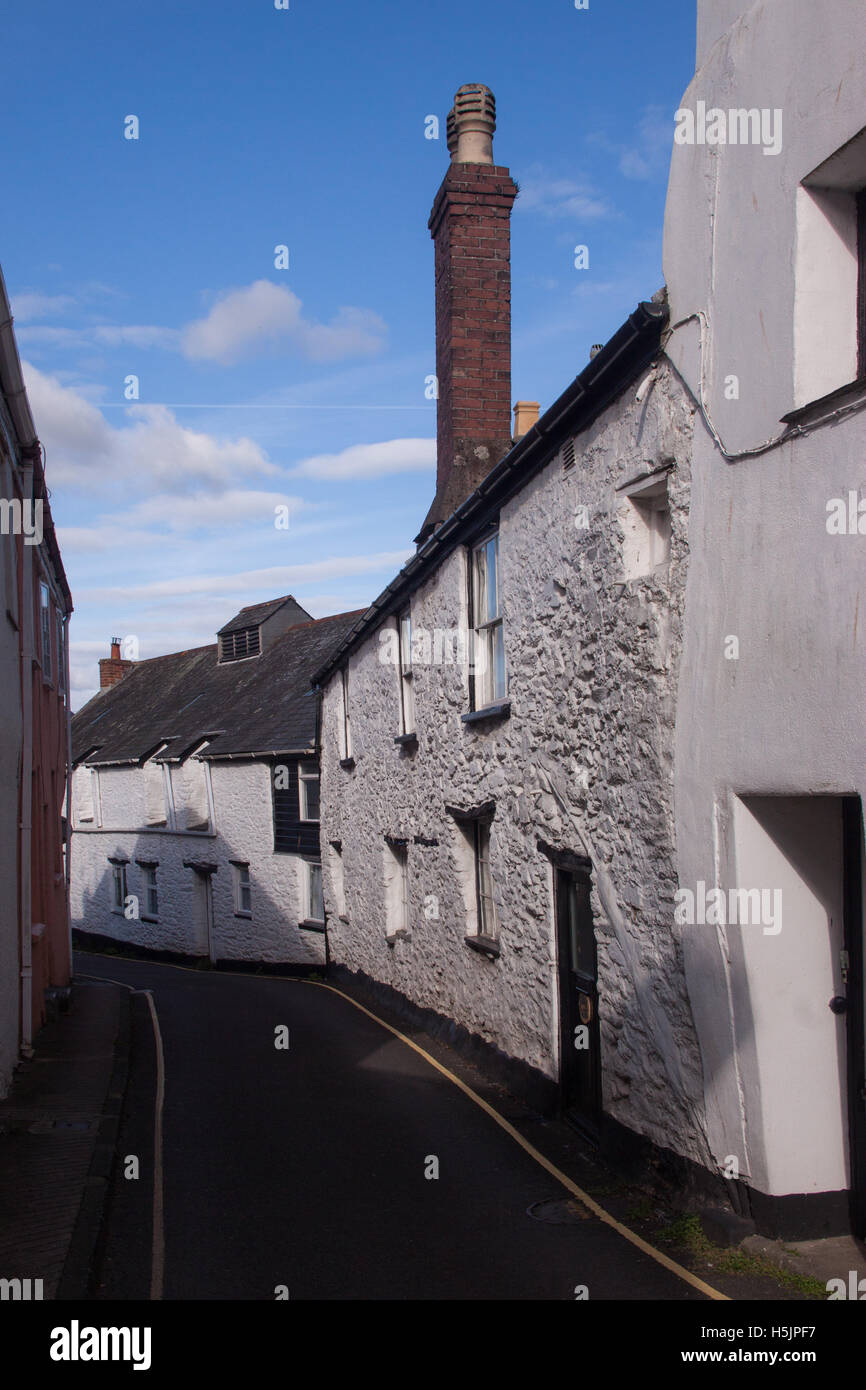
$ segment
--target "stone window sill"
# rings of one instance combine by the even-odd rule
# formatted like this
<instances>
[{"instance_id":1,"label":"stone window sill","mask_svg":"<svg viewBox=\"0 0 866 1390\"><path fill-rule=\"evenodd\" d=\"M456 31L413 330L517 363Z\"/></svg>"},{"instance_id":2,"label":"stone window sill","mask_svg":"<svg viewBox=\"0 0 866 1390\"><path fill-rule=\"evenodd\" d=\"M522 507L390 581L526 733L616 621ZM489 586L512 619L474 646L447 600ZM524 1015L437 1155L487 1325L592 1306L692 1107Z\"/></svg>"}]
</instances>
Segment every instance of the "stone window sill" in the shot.
<instances>
[{"instance_id":1,"label":"stone window sill","mask_svg":"<svg viewBox=\"0 0 866 1390\"><path fill-rule=\"evenodd\" d=\"M406 941L411 940L411 932L404 928L400 928L396 932L386 934L386 943L389 947L393 947L398 940L402 940Z\"/></svg>"},{"instance_id":2,"label":"stone window sill","mask_svg":"<svg viewBox=\"0 0 866 1390\"><path fill-rule=\"evenodd\" d=\"M325 925L324 921L316 919L304 919L298 922L299 929L309 931L321 933L325 933Z\"/></svg>"},{"instance_id":3,"label":"stone window sill","mask_svg":"<svg viewBox=\"0 0 866 1390\"><path fill-rule=\"evenodd\" d=\"M792 425L808 422L812 416L827 412L854 401L866 392L866 378L861 377L819 398L793 410L780 418L782 423Z\"/></svg>"},{"instance_id":4,"label":"stone window sill","mask_svg":"<svg viewBox=\"0 0 866 1390\"><path fill-rule=\"evenodd\" d=\"M234 914L235 917L250 920L252 919L252 913L248 912L236 911Z\"/></svg>"},{"instance_id":5,"label":"stone window sill","mask_svg":"<svg viewBox=\"0 0 866 1390\"><path fill-rule=\"evenodd\" d=\"M158 924L159 920L157 917L150 916L142 914L139 920L143 922Z\"/></svg>"},{"instance_id":6,"label":"stone window sill","mask_svg":"<svg viewBox=\"0 0 866 1390\"><path fill-rule=\"evenodd\" d=\"M490 959L495 959L500 956L501 950L499 942L493 938L477 934L464 936L465 944L473 950L486 956Z\"/></svg>"},{"instance_id":7,"label":"stone window sill","mask_svg":"<svg viewBox=\"0 0 866 1390\"><path fill-rule=\"evenodd\" d=\"M461 721L465 724L473 724L484 721L504 720L510 717L511 707L511 702L507 700L489 705L477 710L473 710L465 713L461 716Z\"/></svg>"}]
</instances>

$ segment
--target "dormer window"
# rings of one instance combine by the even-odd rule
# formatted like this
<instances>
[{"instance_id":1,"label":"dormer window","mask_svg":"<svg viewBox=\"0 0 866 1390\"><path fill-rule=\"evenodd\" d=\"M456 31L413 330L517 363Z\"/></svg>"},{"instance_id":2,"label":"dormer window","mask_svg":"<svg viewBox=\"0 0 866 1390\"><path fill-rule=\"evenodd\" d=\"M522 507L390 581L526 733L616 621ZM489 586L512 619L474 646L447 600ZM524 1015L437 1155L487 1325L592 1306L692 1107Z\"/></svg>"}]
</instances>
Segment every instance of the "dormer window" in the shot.
<instances>
[{"instance_id":1,"label":"dormer window","mask_svg":"<svg viewBox=\"0 0 866 1390\"><path fill-rule=\"evenodd\" d=\"M219 642L219 659L220 663L239 660L259 655L261 650L260 629L257 625L237 629L220 635Z\"/></svg>"}]
</instances>

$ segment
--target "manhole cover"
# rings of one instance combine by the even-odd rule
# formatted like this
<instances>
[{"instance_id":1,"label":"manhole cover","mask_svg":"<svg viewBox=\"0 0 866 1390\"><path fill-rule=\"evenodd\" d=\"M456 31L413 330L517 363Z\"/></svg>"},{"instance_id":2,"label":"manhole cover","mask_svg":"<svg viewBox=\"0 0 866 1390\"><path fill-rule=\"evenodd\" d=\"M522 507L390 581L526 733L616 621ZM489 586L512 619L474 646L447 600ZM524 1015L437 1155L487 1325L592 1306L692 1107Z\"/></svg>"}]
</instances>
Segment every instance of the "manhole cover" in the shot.
<instances>
[{"instance_id":1,"label":"manhole cover","mask_svg":"<svg viewBox=\"0 0 866 1390\"><path fill-rule=\"evenodd\" d=\"M572 1225L588 1218L589 1212L574 1198L559 1198L555 1199L544 1199L531 1204L526 1213L533 1219L546 1224L561 1225Z\"/></svg>"}]
</instances>

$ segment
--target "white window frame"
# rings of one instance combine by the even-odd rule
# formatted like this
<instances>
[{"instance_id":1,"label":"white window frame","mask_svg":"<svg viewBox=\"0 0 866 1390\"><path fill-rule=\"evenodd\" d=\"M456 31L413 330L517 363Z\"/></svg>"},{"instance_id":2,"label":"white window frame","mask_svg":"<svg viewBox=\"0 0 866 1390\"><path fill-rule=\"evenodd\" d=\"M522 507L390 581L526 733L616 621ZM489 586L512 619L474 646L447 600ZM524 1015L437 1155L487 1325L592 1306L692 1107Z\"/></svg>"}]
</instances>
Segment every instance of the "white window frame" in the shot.
<instances>
[{"instance_id":1,"label":"white window frame","mask_svg":"<svg viewBox=\"0 0 866 1390\"><path fill-rule=\"evenodd\" d=\"M320 797L321 792L320 777L320 770L316 762L300 762L298 768L299 818L301 822L319 824L321 816L321 806L319 806L319 814L315 816L309 815L307 784L314 781L317 785Z\"/></svg>"},{"instance_id":2,"label":"white window frame","mask_svg":"<svg viewBox=\"0 0 866 1390\"><path fill-rule=\"evenodd\" d=\"M112 912L124 916L127 895L127 865L123 863L112 863Z\"/></svg>"},{"instance_id":3,"label":"white window frame","mask_svg":"<svg viewBox=\"0 0 866 1390\"><path fill-rule=\"evenodd\" d=\"M352 741L349 702L349 671L348 664L341 669L341 686L342 746L343 760L349 761L352 757Z\"/></svg>"},{"instance_id":4,"label":"white window frame","mask_svg":"<svg viewBox=\"0 0 866 1390\"><path fill-rule=\"evenodd\" d=\"M233 876L234 906L234 915L248 919L252 918L252 889L249 864L237 862L232 864Z\"/></svg>"},{"instance_id":5,"label":"white window frame","mask_svg":"<svg viewBox=\"0 0 866 1390\"><path fill-rule=\"evenodd\" d=\"M670 469L652 474L619 490L618 496L622 499L617 511L623 534L623 564L627 581L648 577L668 566L671 558L671 509L668 484Z\"/></svg>"},{"instance_id":6,"label":"white window frame","mask_svg":"<svg viewBox=\"0 0 866 1390\"><path fill-rule=\"evenodd\" d=\"M144 900L145 904L145 911L143 916L152 921L159 921L159 891L157 879L157 867L153 865L144 865L143 871L145 886Z\"/></svg>"},{"instance_id":7,"label":"white window frame","mask_svg":"<svg viewBox=\"0 0 866 1390\"><path fill-rule=\"evenodd\" d=\"M495 903L490 855L490 843L491 821L479 817L473 824L474 858L475 867L476 935L495 942L499 941L499 926Z\"/></svg>"},{"instance_id":8,"label":"white window frame","mask_svg":"<svg viewBox=\"0 0 866 1390\"><path fill-rule=\"evenodd\" d=\"M385 868L386 872L385 893L386 917L386 940L392 941L400 936L407 937L410 933L410 890L409 879L408 846L391 840L385 840Z\"/></svg>"},{"instance_id":9,"label":"white window frame","mask_svg":"<svg viewBox=\"0 0 866 1390\"><path fill-rule=\"evenodd\" d=\"M412 636L411 609L407 608L397 615L398 655L398 666L400 685L401 717L401 735L408 736L416 733L416 722L412 657Z\"/></svg>"},{"instance_id":10,"label":"white window frame","mask_svg":"<svg viewBox=\"0 0 866 1390\"><path fill-rule=\"evenodd\" d=\"M324 890L322 874L322 866L320 861L304 861L305 869L305 882L304 886L305 896L305 920L311 922L324 923L325 919L324 896ZM313 886L316 875L318 878L318 898L321 905L321 916L314 911L318 905L313 899Z\"/></svg>"},{"instance_id":11,"label":"white window frame","mask_svg":"<svg viewBox=\"0 0 866 1390\"><path fill-rule=\"evenodd\" d=\"M41 659L43 680L49 684L53 683L53 672L51 620L52 603L50 585L43 579L39 579L40 609Z\"/></svg>"},{"instance_id":12,"label":"white window frame","mask_svg":"<svg viewBox=\"0 0 866 1390\"><path fill-rule=\"evenodd\" d=\"M472 614L473 705L475 709L482 709L504 700L508 691L508 676L504 645L504 621L501 598L501 574L498 529L472 547L470 558L470 586ZM491 585L491 567L494 580Z\"/></svg>"}]
</instances>

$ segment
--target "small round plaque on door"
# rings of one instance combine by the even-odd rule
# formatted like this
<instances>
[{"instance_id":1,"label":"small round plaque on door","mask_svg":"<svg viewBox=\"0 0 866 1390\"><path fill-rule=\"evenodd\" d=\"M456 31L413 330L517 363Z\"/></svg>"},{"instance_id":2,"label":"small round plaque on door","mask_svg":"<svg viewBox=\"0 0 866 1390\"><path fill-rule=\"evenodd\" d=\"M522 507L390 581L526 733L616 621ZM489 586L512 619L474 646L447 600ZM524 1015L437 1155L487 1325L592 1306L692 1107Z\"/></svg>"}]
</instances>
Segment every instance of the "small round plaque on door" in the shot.
<instances>
[{"instance_id":1,"label":"small round plaque on door","mask_svg":"<svg viewBox=\"0 0 866 1390\"><path fill-rule=\"evenodd\" d=\"M581 993L578 997L578 1012L582 1024L586 1025L590 1023L593 1013L593 1007L591 998Z\"/></svg>"}]
</instances>

